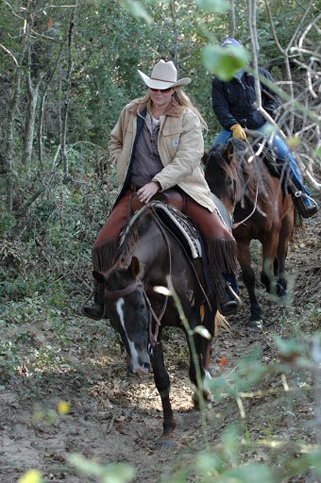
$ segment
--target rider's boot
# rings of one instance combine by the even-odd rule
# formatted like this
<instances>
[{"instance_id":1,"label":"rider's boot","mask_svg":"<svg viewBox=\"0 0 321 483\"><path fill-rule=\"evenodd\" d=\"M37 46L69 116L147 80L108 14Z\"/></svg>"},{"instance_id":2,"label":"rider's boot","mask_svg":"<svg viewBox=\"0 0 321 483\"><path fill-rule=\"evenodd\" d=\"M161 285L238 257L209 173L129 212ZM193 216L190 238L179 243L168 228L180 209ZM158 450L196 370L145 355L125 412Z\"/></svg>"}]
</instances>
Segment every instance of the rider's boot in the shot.
<instances>
[{"instance_id":1,"label":"rider's boot","mask_svg":"<svg viewBox=\"0 0 321 483\"><path fill-rule=\"evenodd\" d=\"M296 190L293 196L293 200L296 207L301 216L305 218L309 218L316 214L318 210L318 203L303 191L299 190Z\"/></svg>"},{"instance_id":2,"label":"rider's boot","mask_svg":"<svg viewBox=\"0 0 321 483\"><path fill-rule=\"evenodd\" d=\"M241 303L240 297L238 295L238 286L236 278L237 268L237 247L234 239L225 239L221 237L212 237L210 238L206 238L209 269L210 275L212 282L212 286L218 305L218 309L222 315L231 315L236 313Z\"/></svg>"},{"instance_id":3,"label":"rider's boot","mask_svg":"<svg viewBox=\"0 0 321 483\"><path fill-rule=\"evenodd\" d=\"M94 292L94 300L92 304L88 305L84 305L82 308L82 313L87 317L91 318L95 320L100 320L104 315L104 286L101 284L95 281Z\"/></svg>"}]
</instances>

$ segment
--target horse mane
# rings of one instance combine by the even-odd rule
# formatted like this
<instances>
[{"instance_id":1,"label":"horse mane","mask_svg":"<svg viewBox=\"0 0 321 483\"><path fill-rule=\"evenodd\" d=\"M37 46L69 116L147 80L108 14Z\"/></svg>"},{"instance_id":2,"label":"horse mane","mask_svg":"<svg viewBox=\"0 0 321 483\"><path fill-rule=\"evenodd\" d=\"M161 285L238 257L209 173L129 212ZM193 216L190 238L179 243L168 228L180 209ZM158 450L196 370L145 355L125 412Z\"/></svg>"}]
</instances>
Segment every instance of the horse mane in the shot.
<instances>
[{"instance_id":1,"label":"horse mane","mask_svg":"<svg viewBox=\"0 0 321 483\"><path fill-rule=\"evenodd\" d=\"M117 252L115 256L115 265L121 264L122 260L127 258L133 253L138 242L146 233L151 224L153 218L151 212L145 210L138 216L131 227L127 232L122 242L119 247ZM126 225L125 225L124 229L125 231L129 223L129 219Z\"/></svg>"},{"instance_id":2,"label":"horse mane","mask_svg":"<svg viewBox=\"0 0 321 483\"><path fill-rule=\"evenodd\" d=\"M252 201L257 198L258 203L263 203L273 195L269 172L262 158L256 155L256 153L258 146L248 144L236 139L231 139L229 142L233 148L234 156L235 154L236 164L235 168L241 185L242 193L242 200L246 197Z\"/></svg>"}]
</instances>

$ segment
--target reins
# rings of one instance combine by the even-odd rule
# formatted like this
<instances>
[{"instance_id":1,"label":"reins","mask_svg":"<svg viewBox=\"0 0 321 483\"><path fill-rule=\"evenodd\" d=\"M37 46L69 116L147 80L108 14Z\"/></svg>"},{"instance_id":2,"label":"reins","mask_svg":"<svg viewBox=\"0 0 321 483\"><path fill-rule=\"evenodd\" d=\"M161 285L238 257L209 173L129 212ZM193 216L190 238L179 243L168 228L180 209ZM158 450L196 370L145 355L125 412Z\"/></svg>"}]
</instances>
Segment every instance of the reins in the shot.
<instances>
[{"instance_id":1,"label":"reins","mask_svg":"<svg viewBox=\"0 0 321 483\"><path fill-rule=\"evenodd\" d=\"M250 219L258 208L257 202L258 198L259 188L259 184L257 181L256 187L255 198L253 208L250 214L242 220L240 222L236 223L233 224L233 229L239 228L238 227L242 224L243 224L249 219ZM246 161L250 164L263 150L264 146L260 146L257 152L254 152L254 151L250 142L249 142L247 138L245 141L248 145L249 150L250 149L252 153L251 157ZM266 213L262 213L263 216L266 216Z\"/></svg>"}]
</instances>

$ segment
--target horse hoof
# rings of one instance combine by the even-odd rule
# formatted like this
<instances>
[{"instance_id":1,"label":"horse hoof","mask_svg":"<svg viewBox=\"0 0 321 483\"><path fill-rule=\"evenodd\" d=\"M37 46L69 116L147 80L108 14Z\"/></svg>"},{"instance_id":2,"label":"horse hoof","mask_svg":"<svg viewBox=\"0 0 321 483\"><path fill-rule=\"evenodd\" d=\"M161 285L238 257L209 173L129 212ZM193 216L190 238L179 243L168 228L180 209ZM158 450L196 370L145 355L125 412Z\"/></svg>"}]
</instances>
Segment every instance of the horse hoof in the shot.
<instances>
[{"instance_id":1,"label":"horse hoof","mask_svg":"<svg viewBox=\"0 0 321 483\"><path fill-rule=\"evenodd\" d=\"M287 294L287 290L285 286L282 284L277 283L276 286L276 293L279 298L286 298Z\"/></svg>"},{"instance_id":2,"label":"horse hoof","mask_svg":"<svg viewBox=\"0 0 321 483\"><path fill-rule=\"evenodd\" d=\"M252 329L258 329L262 330L263 328L263 320L261 319L259 320L249 320L247 326Z\"/></svg>"},{"instance_id":3,"label":"horse hoof","mask_svg":"<svg viewBox=\"0 0 321 483\"><path fill-rule=\"evenodd\" d=\"M213 397L210 391L206 389L203 389L203 405L205 404L206 407L211 405L213 401ZM194 409L198 411L200 410L201 406L197 392L194 392L192 398Z\"/></svg>"},{"instance_id":4,"label":"horse hoof","mask_svg":"<svg viewBox=\"0 0 321 483\"><path fill-rule=\"evenodd\" d=\"M172 449L174 445L174 439L171 437L161 437L156 443L156 450L164 451Z\"/></svg>"}]
</instances>

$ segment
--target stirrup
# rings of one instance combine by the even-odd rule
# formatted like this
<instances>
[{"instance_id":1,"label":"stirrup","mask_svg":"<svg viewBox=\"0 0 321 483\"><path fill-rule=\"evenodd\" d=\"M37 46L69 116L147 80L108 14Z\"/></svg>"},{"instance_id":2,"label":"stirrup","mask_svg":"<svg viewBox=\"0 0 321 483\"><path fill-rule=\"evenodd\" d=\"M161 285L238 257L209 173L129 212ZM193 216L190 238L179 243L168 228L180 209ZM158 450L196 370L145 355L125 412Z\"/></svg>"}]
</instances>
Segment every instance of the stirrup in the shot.
<instances>
[{"instance_id":1,"label":"stirrup","mask_svg":"<svg viewBox=\"0 0 321 483\"><path fill-rule=\"evenodd\" d=\"M218 299L218 309L222 315L227 316L236 314L238 310L242 303L241 299L238 295L233 289L230 282L226 282L225 293L226 294L223 299L224 301Z\"/></svg>"},{"instance_id":2,"label":"stirrup","mask_svg":"<svg viewBox=\"0 0 321 483\"><path fill-rule=\"evenodd\" d=\"M238 294L234 291L230 282L227 282L227 289L231 294L233 298L234 298L238 305L239 306L243 305L242 304L242 301Z\"/></svg>"}]
</instances>

